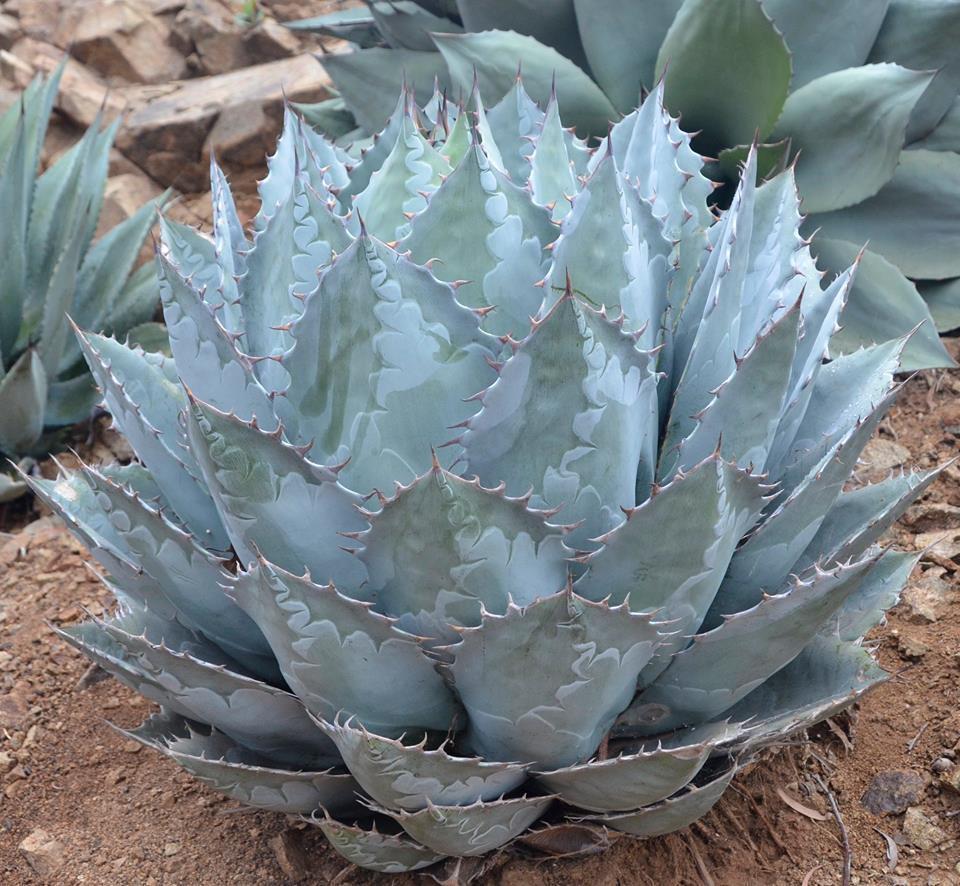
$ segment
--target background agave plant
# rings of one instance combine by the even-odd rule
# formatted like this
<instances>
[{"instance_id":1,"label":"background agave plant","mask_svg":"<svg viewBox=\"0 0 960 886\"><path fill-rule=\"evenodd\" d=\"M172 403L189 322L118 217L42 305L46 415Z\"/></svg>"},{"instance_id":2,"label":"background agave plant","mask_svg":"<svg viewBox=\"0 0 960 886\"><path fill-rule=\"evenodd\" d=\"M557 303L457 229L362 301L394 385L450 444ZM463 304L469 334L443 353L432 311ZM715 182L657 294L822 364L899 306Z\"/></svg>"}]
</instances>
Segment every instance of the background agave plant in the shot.
<instances>
[{"instance_id":1,"label":"background agave plant","mask_svg":"<svg viewBox=\"0 0 960 886\"><path fill-rule=\"evenodd\" d=\"M158 303L155 276L151 265L133 271L138 252L154 221L157 204L151 202L93 243L104 193L110 150L118 123L103 128L95 122L76 145L38 176L41 151L62 68L47 79L38 76L0 120L0 212L3 218L3 235L0 239L0 453L8 457L42 452L44 430L77 422L88 416L98 396L74 337L68 332L68 313L86 327L106 330L112 334L156 337L156 325L143 326L151 317ZM20 494L26 488L0 471L0 502Z\"/></svg>"},{"instance_id":2,"label":"background agave plant","mask_svg":"<svg viewBox=\"0 0 960 886\"><path fill-rule=\"evenodd\" d=\"M375 0L366 6L290 25L344 37L362 49L320 57L340 92L339 98L304 109L309 119L322 130L340 136L357 126L371 133L381 126L403 78L425 102L436 80L453 95L469 93L475 72L485 102L498 101L508 90L520 64L529 94L545 103L555 77L564 123L598 137L665 74L666 104L688 131L699 131L693 146L718 159L708 170L714 180L734 179L756 133L763 141L757 162L762 177L798 156L797 176L808 217L806 231L821 230L815 249L822 267L839 274L870 241L834 347L846 350L899 335L925 320L931 330L911 340L904 355L905 369L953 365L932 332L931 314L941 332L960 326L960 62L955 47L960 27L960 0L562 0L547 3L462 0Z\"/></svg>"},{"instance_id":3,"label":"background agave plant","mask_svg":"<svg viewBox=\"0 0 960 886\"><path fill-rule=\"evenodd\" d=\"M92 466L29 482L93 551L120 606L115 615L61 630L63 638L162 708L132 735L232 797L263 808L308 815L347 859L384 873L419 869L448 856L480 856L527 832L573 821L649 837L681 827L709 810L751 752L848 704L884 677L861 639L896 598L918 556L878 548L877 538L938 474L897 475L873 486L843 491L862 449L890 404L903 338L823 362L856 267L825 288L804 239L792 169L757 187L754 150L730 208L715 220L700 160L655 92L591 153L561 127L555 100L542 112L519 84L489 112L474 94L470 113L434 95L422 111L404 94L384 130L360 158L343 153L288 112L250 238L240 225L222 172L212 168L213 237L165 220L157 265L173 359L83 332L80 343L110 410L143 464Z\"/></svg>"}]
</instances>

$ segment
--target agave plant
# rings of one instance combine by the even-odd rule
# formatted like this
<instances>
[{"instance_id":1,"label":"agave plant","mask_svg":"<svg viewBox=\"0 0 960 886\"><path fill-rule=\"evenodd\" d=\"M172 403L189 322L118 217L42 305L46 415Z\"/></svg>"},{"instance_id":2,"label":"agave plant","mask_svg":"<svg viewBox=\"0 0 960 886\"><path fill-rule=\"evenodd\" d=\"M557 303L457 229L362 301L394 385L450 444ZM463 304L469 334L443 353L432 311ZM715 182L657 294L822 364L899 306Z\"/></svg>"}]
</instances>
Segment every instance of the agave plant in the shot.
<instances>
[{"instance_id":1,"label":"agave plant","mask_svg":"<svg viewBox=\"0 0 960 886\"><path fill-rule=\"evenodd\" d=\"M838 274L869 240L835 347L848 351L866 343L896 336L925 320L928 330L913 338L903 355L906 369L953 365L932 331L960 327L960 90L960 58L956 51L960 12L959 0L581 0L506 3L469 0L372 0L363 7L289 25L344 37L364 49L320 57L341 95L304 111L320 129L339 135L357 126L375 132L387 117L395 88L404 77L425 102L436 79L453 94L469 92L475 73L485 101L498 101L509 89L519 64L531 96L545 102L555 78L564 121L585 134L601 135L665 74L665 102L689 131L700 130L693 146L717 158L709 173L716 180L734 178L756 133L765 141L757 155L761 176L799 156L797 175L810 230L822 230L815 249L821 265Z\"/></svg>"},{"instance_id":2,"label":"agave plant","mask_svg":"<svg viewBox=\"0 0 960 886\"><path fill-rule=\"evenodd\" d=\"M98 399L79 347L68 329L68 312L86 326L122 335L145 336L156 331L153 323L147 326L158 301L154 272L151 266L133 270L139 250L154 221L156 203L150 203L93 243L104 193L110 150L118 123L104 128L95 122L80 141L38 177L40 154L63 66L49 78L37 77L0 120L0 210L4 219L0 250L0 454L22 457L42 450L43 431L78 422L87 416ZM23 493L24 486L0 471L0 502Z\"/></svg>"},{"instance_id":3,"label":"agave plant","mask_svg":"<svg viewBox=\"0 0 960 886\"><path fill-rule=\"evenodd\" d=\"M736 197L719 219L711 215L701 161L655 92L591 153L561 127L555 100L542 113L517 82L504 102L486 110L476 94L468 112L435 95L422 111L405 94L371 149L355 159L320 137L289 109L250 235L240 225L225 177L212 166L213 237L165 220L157 263L173 359L83 331L78 339L112 414L142 463L84 467L30 483L91 549L120 605L115 615L58 631L64 639L161 708L129 736L165 754L214 788L252 806L308 816L347 859L379 872L418 870L449 856L477 856L554 827L652 837L684 826L707 812L753 752L848 705L885 676L861 640L896 598L918 556L878 548L877 539L939 473L899 474L873 486L844 490L861 451L891 403L903 338L826 361L828 341L857 270L851 266L825 289L805 240L792 168L758 187L752 150Z\"/></svg>"}]
</instances>

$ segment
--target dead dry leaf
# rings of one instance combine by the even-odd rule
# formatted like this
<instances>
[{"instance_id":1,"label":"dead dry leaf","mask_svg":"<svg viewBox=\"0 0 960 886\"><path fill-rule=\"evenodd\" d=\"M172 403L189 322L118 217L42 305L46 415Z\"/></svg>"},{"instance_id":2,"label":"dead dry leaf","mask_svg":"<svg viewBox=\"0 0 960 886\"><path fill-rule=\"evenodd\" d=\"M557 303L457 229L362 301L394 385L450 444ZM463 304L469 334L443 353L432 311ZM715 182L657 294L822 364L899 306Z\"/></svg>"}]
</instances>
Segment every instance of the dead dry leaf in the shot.
<instances>
[{"instance_id":1,"label":"dead dry leaf","mask_svg":"<svg viewBox=\"0 0 960 886\"><path fill-rule=\"evenodd\" d=\"M792 796L783 788L777 788L777 794L791 809L808 818L815 821L827 821L827 816L819 811L804 804L796 798Z\"/></svg>"}]
</instances>

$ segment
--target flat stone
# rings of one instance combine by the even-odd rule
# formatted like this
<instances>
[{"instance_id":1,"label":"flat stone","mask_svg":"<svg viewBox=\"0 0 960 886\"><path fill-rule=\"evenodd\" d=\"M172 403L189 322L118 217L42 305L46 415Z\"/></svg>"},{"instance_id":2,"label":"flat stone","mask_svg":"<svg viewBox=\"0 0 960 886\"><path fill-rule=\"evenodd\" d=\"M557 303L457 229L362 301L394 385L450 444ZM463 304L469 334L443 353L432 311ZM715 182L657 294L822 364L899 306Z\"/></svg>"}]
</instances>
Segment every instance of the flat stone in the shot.
<instances>
[{"instance_id":1,"label":"flat stone","mask_svg":"<svg viewBox=\"0 0 960 886\"><path fill-rule=\"evenodd\" d=\"M901 635L898 640L898 650L902 658L912 661L920 661L930 650L930 646L915 636L907 635Z\"/></svg>"},{"instance_id":2,"label":"flat stone","mask_svg":"<svg viewBox=\"0 0 960 886\"><path fill-rule=\"evenodd\" d=\"M937 530L921 533L914 537L915 544L919 549L929 548L937 555L950 559L954 559L960 556L960 528L950 530Z\"/></svg>"},{"instance_id":3,"label":"flat stone","mask_svg":"<svg viewBox=\"0 0 960 886\"><path fill-rule=\"evenodd\" d=\"M911 452L904 446L884 437L874 437L865 447L862 454L862 459L867 470L872 474L883 473L911 461Z\"/></svg>"},{"instance_id":4,"label":"flat stone","mask_svg":"<svg viewBox=\"0 0 960 886\"><path fill-rule=\"evenodd\" d=\"M56 42L71 45L71 55L109 80L121 83L159 83L182 78L187 72L185 59L169 43L170 31L162 19L153 14L149 6L137 0L81 0L71 4L61 21Z\"/></svg>"},{"instance_id":5,"label":"flat stone","mask_svg":"<svg viewBox=\"0 0 960 886\"><path fill-rule=\"evenodd\" d=\"M925 781L921 775L911 770L888 770L877 774L861 798L861 803L867 810L876 815L900 814L918 802L923 795L925 788Z\"/></svg>"},{"instance_id":6,"label":"flat stone","mask_svg":"<svg viewBox=\"0 0 960 886\"><path fill-rule=\"evenodd\" d=\"M25 838L19 845L19 850L35 873L40 877L45 879L50 877L62 867L65 861L63 844L57 840L45 830L38 828Z\"/></svg>"},{"instance_id":7,"label":"flat stone","mask_svg":"<svg viewBox=\"0 0 960 886\"><path fill-rule=\"evenodd\" d=\"M309 859L302 845L299 833L291 830L285 830L269 841L269 845L273 849L277 862L286 878L293 882L299 882L307 878L310 874L310 866Z\"/></svg>"},{"instance_id":8,"label":"flat stone","mask_svg":"<svg viewBox=\"0 0 960 886\"><path fill-rule=\"evenodd\" d=\"M922 850L929 851L949 839L948 834L940 827L917 806L907 808L902 827L904 836L916 847Z\"/></svg>"}]
</instances>

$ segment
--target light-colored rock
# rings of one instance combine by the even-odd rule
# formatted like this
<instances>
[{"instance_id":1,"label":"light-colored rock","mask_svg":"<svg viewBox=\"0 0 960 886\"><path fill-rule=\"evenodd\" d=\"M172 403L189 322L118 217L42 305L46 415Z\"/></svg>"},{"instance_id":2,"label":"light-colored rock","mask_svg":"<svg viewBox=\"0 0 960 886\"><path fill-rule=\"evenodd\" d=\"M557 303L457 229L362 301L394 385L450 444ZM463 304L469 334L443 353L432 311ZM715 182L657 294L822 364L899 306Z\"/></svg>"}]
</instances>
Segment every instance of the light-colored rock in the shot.
<instances>
[{"instance_id":1,"label":"light-colored rock","mask_svg":"<svg viewBox=\"0 0 960 886\"><path fill-rule=\"evenodd\" d=\"M108 179L105 188L103 208L98 222L97 237L101 236L107 231L131 216L146 203L162 194L162 189L143 173L130 172L113 176Z\"/></svg>"},{"instance_id":2,"label":"light-colored rock","mask_svg":"<svg viewBox=\"0 0 960 886\"><path fill-rule=\"evenodd\" d=\"M960 558L960 528L950 530L937 530L921 533L914 537L914 541L918 548L929 548L936 555L950 559Z\"/></svg>"},{"instance_id":3,"label":"light-colored rock","mask_svg":"<svg viewBox=\"0 0 960 886\"><path fill-rule=\"evenodd\" d=\"M866 470L872 475L884 474L895 468L911 461L911 453L905 446L883 437L874 437L864 449L861 458Z\"/></svg>"},{"instance_id":4,"label":"light-colored rock","mask_svg":"<svg viewBox=\"0 0 960 886\"><path fill-rule=\"evenodd\" d=\"M24 34L42 40L52 40L64 8L70 0L8 0L4 5L4 12L17 17Z\"/></svg>"},{"instance_id":5,"label":"light-colored rock","mask_svg":"<svg viewBox=\"0 0 960 886\"><path fill-rule=\"evenodd\" d=\"M908 608L911 622L924 623L934 622L945 615L956 596L956 592L950 582L943 577L947 575L945 568L932 567L910 582L902 594L903 604Z\"/></svg>"},{"instance_id":6,"label":"light-colored rock","mask_svg":"<svg viewBox=\"0 0 960 886\"><path fill-rule=\"evenodd\" d=\"M35 873L40 877L45 879L50 877L58 871L65 863L64 848L63 844L46 831L38 827L19 844L19 850Z\"/></svg>"},{"instance_id":7,"label":"light-colored rock","mask_svg":"<svg viewBox=\"0 0 960 886\"><path fill-rule=\"evenodd\" d=\"M329 80L322 67L312 55L306 54L216 76L178 82L159 94L151 94L152 87L131 88L122 92L132 108L117 138L117 147L158 183L185 191L201 190L207 187L210 151L214 150L228 163L260 162L266 153L273 150L280 125L284 94L292 101L316 101L328 96Z\"/></svg>"},{"instance_id":8,"label":"light-colored rock","mask_svg":"<svg viewBox=\"0 0 960 886\"><path fill-rule=\"evenodd\" d=\"M152 13L151 7L140 0L81 0L72 4L61 20L56 42L62 45L71 44L71 55L109 80L130 83L157 83L182 78L187 70L183 56L169 44L169 30L164 21Z\"/></svg>"},{"instance_id":9,"label":"light-colored rock","mask_svg":"<svg viewBox=\"0 0 960 886\"><path fill-rule=\"evenodd\" d=\"M911 807L906 810L902 827L905 837L916 847L922 850L929 851L949 839L949 835L918 807Z\"/></svg>"}]
</instances>

